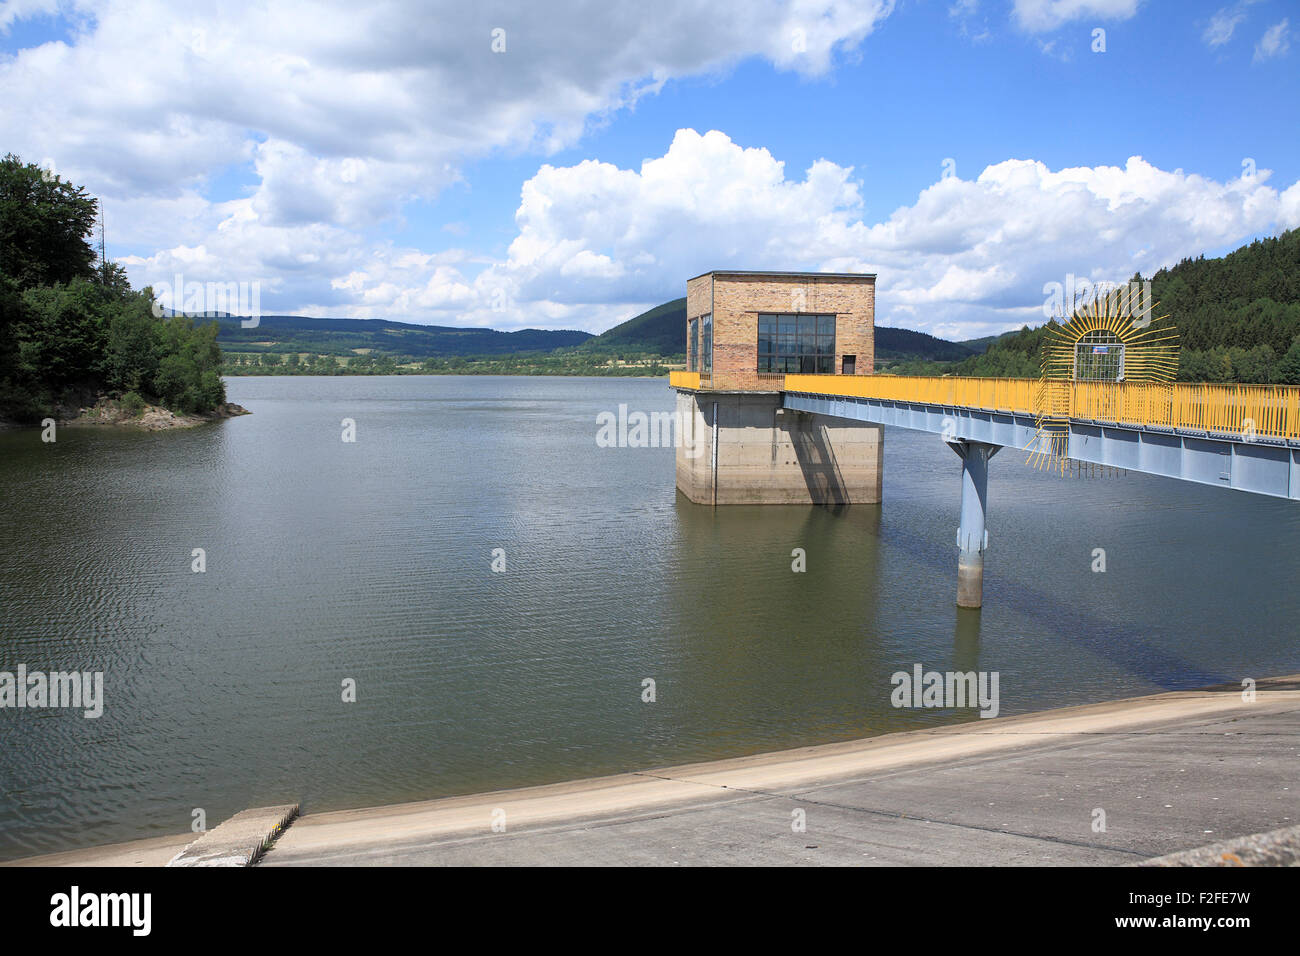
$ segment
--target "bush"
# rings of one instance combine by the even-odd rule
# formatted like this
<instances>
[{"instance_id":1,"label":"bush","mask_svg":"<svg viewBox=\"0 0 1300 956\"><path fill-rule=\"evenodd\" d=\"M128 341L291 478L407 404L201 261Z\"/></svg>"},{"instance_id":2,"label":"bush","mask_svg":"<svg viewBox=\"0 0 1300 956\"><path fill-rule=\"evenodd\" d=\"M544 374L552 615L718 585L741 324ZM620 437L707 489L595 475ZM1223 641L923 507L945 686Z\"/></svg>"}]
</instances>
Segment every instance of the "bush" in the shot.
<instances>
[{"instance_id":1,"label":"bush","mask_svg":"<svg viewBox=\"0 0 1300 956\"><path fill-rule=\"evenodd\" d=\"M120 401L121 407L133 417L138 417L143 411L146 405L145 399L135 391L128 391L122 395Z\"/></svg>"}]
</instances>

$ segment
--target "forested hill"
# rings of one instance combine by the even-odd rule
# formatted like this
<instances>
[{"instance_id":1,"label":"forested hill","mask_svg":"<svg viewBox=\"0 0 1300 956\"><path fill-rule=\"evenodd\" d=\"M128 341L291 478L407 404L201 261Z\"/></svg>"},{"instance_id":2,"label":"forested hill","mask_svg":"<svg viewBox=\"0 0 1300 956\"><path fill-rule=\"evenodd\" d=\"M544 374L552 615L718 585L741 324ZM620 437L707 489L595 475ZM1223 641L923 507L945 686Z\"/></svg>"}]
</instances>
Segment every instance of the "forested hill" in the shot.
<instances>
[{"instance_id":1,"label":"forested hill","mask_svg":"<svg viewBox=\"0 0 1300 956\"><path fill-rule=\"evenodd\" d=\"M1157 315L1167 314L1180 333L1179 381L1300 384L1300 230L1291 230L1277 237L1255 241L1220 258L1189 258L1150 277ZM947 372L960 375L1037 377L1040 370L1040 350L1044 333L1041 326L997 339L983 354L953 365Z\"/></svg>"},{"instance_id":2,"label":"forested hill","mask_svg":"<svg viewBox=\"0 0 1300 956\"><path fill-rule=\"evenodd\" d=\"M664 357L684 355L686 334L686 299L682 297L664 303L634 317L608 330L583 345L584 349L595 351L629 351L644 352Z\"/></svg>"},{"instance_id":3,"label":"forested hill","mask_svg":"<svg viewBox=\"0 0 1300 956\"><path fill-rule=\"evenodd\" d=\"M976 354L981 350L964 343L955 343L918 331L882 326L875 326L875 355L877 364L914 359L926 359L936 361L952 361L961 360Z\"/></svg>"},{"instance_id":4,"label":"forested hill","mask_svg":"<svg viewBox=\"0 0 1300 956\"><path fill-rule=\"evenodd\" d=\"M1171 269L1158 271L1152 278L1153 297L1161 304L1161 313L1169 312L1181 333L1183 348L1197 351L1235 347L1248 349L1266 345L1280 355L1288 351L1300 331L1300 228L1274 238L1258 240L1219 259L1185 259Z\"/></svg>"},{"instance_id":5,"label":"forested hill","mask_svg":"<svg viewBox=\"0 0 1300 956\"><path fill-rule=\"evenodd\" d=\"M223 315L217 319L219 326L218 343L228 350L243 352L295 352L341 355L352 355L358 350L368 350L390 355L421 359L437 356L492 356L551 351L580 344L592 338L590 333L572 330L548 330L526 329L513 332L502 332L484 328L466 328L420 325L376 319L351 319L272 315L262 317L256 327L244 328L237 317Z\"/></svg>"},{"instance_id":6,"label":"forested hill","mask_svg":"<svg viewBox=\"0 0 1300 956\"><path fill-rule=\"evenodd\" d=\"M614 352L641 352L662 357L682 356L685 349L686 327L686 299L678 298L662 304L620 324L583 344L583 350ZM880 363L916 359L932 361L956 361L976 354L981 350L965 344L951 342L917 331L877 326L875 330L876 361Z\"/></svg>"},{"instance_id":7,"label":"forested hill","mask_svg":"<svg viewBox=\"0 0 1300 956\"><path fill-rule=\"evenodd\" d=\"M686 300L681 297L654 307L596 336L581 331L528 329L505 333L489 329L415 325L403 322L276 315L262 317L256 327L244 328L239 317L225 314L218 315L218 342L232 358L227 372L265 372L267 358L302 354L339 357L351 368L358 363L372 371L371 361L355 357L367 355L376 362L391 360L392 364L425 363L428 368L462 369L470 366L456 361L459 357L478 360L515 357L525 362L554 362L560 368L592 370L586 366L618 357L652 362L684 359L686 328ZM876 362L887 364L903 361L958 361L978 353L979 349L910 330L876 327Z\"/></svg>"}]
</instances>

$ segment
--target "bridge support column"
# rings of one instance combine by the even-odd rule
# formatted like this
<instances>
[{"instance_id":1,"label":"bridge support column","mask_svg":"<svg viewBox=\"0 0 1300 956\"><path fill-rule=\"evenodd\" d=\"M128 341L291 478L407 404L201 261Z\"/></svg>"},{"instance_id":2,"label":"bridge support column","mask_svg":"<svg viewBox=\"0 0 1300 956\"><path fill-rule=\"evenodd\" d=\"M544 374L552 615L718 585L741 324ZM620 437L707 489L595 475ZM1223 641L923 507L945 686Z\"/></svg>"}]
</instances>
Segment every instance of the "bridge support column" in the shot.
<instances>
[{"instance_id":1,"label":"bridge support column","mask_svg":"<svg viewBox=\"0 0 1300 956\"><path fill-rule=\"evenodd\" d=\"M987 547L986 515L988 462L1001 446L975 441L960 440L947 442L963 460L962 475L961 520L957 535L959 549L957 603L959 607L978 608L982 606L983 554Z\"/></svg>"}]
</instances>

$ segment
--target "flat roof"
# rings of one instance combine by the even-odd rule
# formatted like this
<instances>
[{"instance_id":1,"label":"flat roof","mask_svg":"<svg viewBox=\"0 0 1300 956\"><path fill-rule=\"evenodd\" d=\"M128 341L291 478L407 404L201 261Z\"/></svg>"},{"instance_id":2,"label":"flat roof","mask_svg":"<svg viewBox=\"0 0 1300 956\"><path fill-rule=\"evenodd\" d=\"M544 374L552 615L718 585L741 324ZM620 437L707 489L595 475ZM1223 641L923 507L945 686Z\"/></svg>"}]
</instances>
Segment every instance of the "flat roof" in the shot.
<instances>
[{"instance_id":1,"label":"flat roof","mask_svg":"<svg viewBox=\"0 0 1300 956\"><path fill-rule=\"evenodd\" d=\"M687 281L707 276L772 277L803 278L864 279L876 279L876 273L843 273L819 272L765 271L715 270L711 270L691 278Z\"/></svg>"}]
</instances>

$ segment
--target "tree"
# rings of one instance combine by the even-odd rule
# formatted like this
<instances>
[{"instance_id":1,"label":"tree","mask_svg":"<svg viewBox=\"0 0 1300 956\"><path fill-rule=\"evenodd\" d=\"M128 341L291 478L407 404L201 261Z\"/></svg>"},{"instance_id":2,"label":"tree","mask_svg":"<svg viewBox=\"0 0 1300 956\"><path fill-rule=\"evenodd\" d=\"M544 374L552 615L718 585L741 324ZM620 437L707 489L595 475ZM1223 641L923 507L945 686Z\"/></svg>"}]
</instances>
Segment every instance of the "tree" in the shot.
<instances>
[{"instance_id":1,"label":"tree","mask_svg":"<svg viewBox=\"0 0 1300 956\"><path fill-rule=\"evenodd\" d=\"M0 414L28 421L50 413L60 402L94 400L103 392L132 395L137 403L146 394L181 412L206 412L225 401L221 353L216 344L217 323L197 329L189 319L158 319L153 313L153 291L132 292L124 269L116 263L95 264L96 254L88 240L94 226L98 204L81 189L9 154L0 163Z\"/></svg>"},{"instance_id":2,"label":"tree","mask_svg":"<svg viewBox=\"0 0 1300 956\"><path fill-rule=\"evenodd\" d=\"M159 322L152 314L152 296L145 294L135 294L109 318L104 371L107 386L115 390L153 393L159 366Z\"/></svg>"},{"instance_id":3,"label":"tree","mask_svg":"<svg viewBox=\"0 0 1300 956\"><path fill-rule=\"evenodd\" d=\"M86 239L93 232L99 204L82 189L67 182L34 164L23 164L17 156L8 153L0 162L0 272L14 279L21 290L91 278L95 272L96 253Z\"/></svg>"},{"instance_id":4,"label":"tree","mask_svg":"<svg viewBox=\"0 0 1300 956\"><path fill-rule=\"evenodd\" d=\"M22 314L21 299L16 280L0 274L0 383L6 380L16 373L18 364L18 346L16 338L16 328L21 319Z\"/></svg>"},{"instance_id":5,"label":"tree","mask_svg":"<svg viewBox=\"0 0 1300 956\"><path fill-rule=\"evenodd\" d=\"M197 328L189 317L177 316L160 321L161 355L153 390L169 407L188 413L209 411L225 402L225 388L220 376L221 354L216 342L218 326L215 322Z\"/></svg>"},{"instance_id":6,"label":"tree","mask_svg":"<svg viewBox=\"0 0 1300 956\"><path fill-rule=\"evenodd\" d=\"M23 314L17 329L20 370L59 393L71 386L94 387L100 377L106 342L107 316L110 304L99 287L78 278L66 284L29 288L22 295Z\"/></svg>"},{"instance_id":7,"label":"tree","mask_svg":"<svg viewBox=\"0 0 1300 956\"><path fill-rule=\"evenodd\" d=\"M1275 366L1274 380L1281 384L1300 385L1300 336L1297 336L1287 351Z\"/></svg>"}]
</instances>

